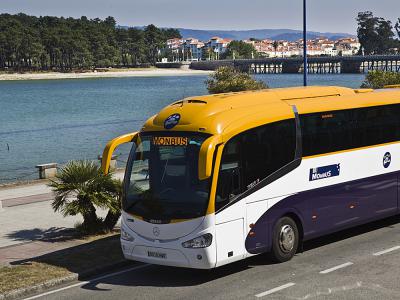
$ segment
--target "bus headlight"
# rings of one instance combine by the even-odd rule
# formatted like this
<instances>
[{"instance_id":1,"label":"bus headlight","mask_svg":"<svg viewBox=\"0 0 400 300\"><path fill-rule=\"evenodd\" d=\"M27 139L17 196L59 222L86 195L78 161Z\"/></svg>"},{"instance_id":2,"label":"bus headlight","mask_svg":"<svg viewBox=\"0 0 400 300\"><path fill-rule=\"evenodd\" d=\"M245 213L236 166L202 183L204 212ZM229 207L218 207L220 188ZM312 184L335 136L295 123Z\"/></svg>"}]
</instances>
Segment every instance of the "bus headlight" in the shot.
<instances>
[{"instance_id":1,"label":"bus headlight","mask_svg":"<svg viewBox=\"0 0 400 300\"><path fill-rule=\"evenodd\" d=\"M129 233L125 231L123 227L121 227L121 239L125 240L126 241L130 241L130 242L134 241L134 237L132 237Z\"/></svg>"},{"instance_id":2,"label":"bus headlight","mask_svg":"<svg viewBox=\"0 0 400 300\"><path fill-rule=\"evenodd\" d=\"M210 246L212 242L212 234L208 233L203 235L182 243L182 247L187 248L205 248Z\"/></svg>"}]
</instances>

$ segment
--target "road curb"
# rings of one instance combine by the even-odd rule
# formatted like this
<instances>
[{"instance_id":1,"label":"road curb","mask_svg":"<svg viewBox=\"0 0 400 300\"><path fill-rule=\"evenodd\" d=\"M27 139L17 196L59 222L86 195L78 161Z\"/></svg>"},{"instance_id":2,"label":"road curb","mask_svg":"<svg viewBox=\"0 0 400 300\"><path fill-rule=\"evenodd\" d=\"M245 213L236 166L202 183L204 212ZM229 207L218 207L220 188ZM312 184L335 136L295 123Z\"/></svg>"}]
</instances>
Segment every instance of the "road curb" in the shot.
<instances>
[{"instance_id":1,"label":"road curb","mask_svg":"<svg viewBox=\"0 0 400 300\"><path fill-rule=\"evenodd\" d=\"M84 272L80 274L76 273L60 278L52 279L36 285L28 287L18 289L7 292L0 295L0 300L12 300L17 299L28 296L31 296L38 293L45 292L50 289L64 284L72 282L77 280L91 277L100 273L105 273L105 272L124 267L130 266L137 263L131 262L124 259L114 263L92 269Z\"/></svg>"},{"instance_id":2,"label":"road curb","mask_svg":"<svg viewBox=\"0 0 400 300\"><path fill-rule=\"evenodd\" d=\"M55 286L74 281L78 279L80 275L76 274L73 274L68 276L61 278L50 280L43 283L39 284L29 287L19 289L10 291L3 294L0 294L0 300L5 300L16 299L29 295L36 293L42 292Z\"/></svg>"}]
</instances>

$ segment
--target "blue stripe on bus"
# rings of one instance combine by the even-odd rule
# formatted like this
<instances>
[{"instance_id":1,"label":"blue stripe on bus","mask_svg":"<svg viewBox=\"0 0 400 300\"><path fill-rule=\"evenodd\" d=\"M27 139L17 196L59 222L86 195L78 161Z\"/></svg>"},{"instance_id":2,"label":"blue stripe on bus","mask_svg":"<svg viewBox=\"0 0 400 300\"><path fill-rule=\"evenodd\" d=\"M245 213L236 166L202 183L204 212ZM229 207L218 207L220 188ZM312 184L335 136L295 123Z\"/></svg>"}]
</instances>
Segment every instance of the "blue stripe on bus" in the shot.
<instances>
[{"instance_id":1,"label":"blue stripe on bus","mask_svg":"<svg viewBox=\"0 0 400 300\"><path fill-rule=\"evenodd\" d=\"M400 188L398 184L398 178L400 171L391 173L362 179L303 192L287 197L276 204L271 208L256 221L252 231L256 234L246 238L245 245L248 252L253 254L265 252L271 250L272 232L277 221L283 216L289 214L293 214L297 216L303 228L304 240L306 240L365 223L399 213L398 195L400 192Z\"/></svg>"}]
</instances>

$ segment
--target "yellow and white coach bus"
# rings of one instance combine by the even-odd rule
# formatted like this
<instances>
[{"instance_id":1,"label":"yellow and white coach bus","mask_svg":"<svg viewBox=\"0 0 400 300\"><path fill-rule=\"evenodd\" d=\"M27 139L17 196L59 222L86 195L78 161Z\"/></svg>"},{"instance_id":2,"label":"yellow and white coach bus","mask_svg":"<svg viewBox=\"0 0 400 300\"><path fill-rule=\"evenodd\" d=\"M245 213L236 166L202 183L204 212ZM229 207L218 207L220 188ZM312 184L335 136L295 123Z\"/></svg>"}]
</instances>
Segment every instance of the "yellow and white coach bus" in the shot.
<instances>
[{"instance_id":1,"label":"yellow and white coach bus","mask_svg":"<svg viewBox=\"0 0 400 300\"><path fill-rule=\"evenodd\" d=\"M267 252L279 263L292 258L303 241L399 213L400 127L400 89L360 90L338 87L302 87L191 97L171 104L146 121L140 131L119 137L108 143L103 156L103 170L107 173L112 152L118 145L128 142L133 143L126 169L122 207L121 240L123 252L126 258L155 264L204 269L213 268L257 254Z\"/></svg>"}]
</instances>

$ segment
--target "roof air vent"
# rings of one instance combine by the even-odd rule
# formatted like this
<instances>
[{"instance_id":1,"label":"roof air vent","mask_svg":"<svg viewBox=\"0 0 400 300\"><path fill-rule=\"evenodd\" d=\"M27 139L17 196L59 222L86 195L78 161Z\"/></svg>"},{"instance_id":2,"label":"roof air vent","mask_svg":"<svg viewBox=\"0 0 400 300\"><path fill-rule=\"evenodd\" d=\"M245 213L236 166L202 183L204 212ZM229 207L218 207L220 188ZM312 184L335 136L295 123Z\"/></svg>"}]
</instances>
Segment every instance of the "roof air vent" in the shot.
<instances>
[{"instance_id":1,"label":"roof air vent","mask_svg":"<svg viewBox=\"0 0 400 300\"><path fill-rule=\"evenodd\" d=\"M188 103L203 104L207 104L207 102L202 100L199 100L191 99L187 101Z\"/></svg>"},{"instance_id":2,"label":"roof air vent","mask_svg":"<svg viewBox=\"0 0 400 300\"><path fill-rule=\"evenodd\" d=\"M177 105L182 106L183 105L183 101L178 101L176 102L171 104L171 106L173 106Z\"/></svg>"}]
</instances>

